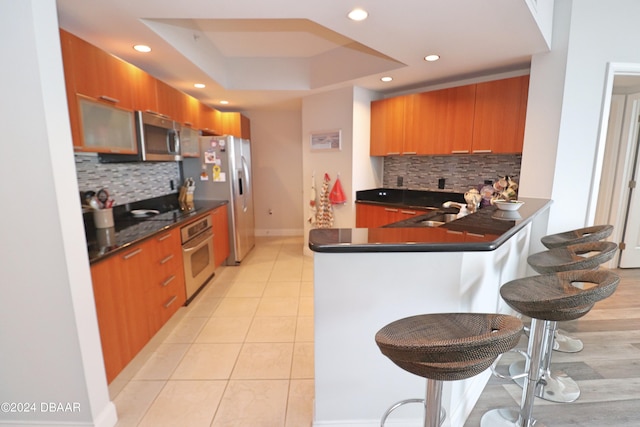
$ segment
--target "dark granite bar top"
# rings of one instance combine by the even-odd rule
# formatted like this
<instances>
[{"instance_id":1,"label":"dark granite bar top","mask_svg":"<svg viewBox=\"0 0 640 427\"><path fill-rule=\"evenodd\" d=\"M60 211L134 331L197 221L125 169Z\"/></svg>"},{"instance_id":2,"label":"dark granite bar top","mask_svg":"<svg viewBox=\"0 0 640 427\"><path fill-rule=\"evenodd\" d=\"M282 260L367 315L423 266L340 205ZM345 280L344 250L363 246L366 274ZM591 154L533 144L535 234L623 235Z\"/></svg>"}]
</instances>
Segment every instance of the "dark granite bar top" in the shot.
<instances>
[{"instance_id":1,"label":"dark granite bar top","mask_svg":"<svg viewBox=\"0 0 640 427\"><path fill-rule=\"evenodd\" d=\"M192 220L220 206L227 204L226 200L215 201L211 200L196 200L187 208L181 209L176 195L174 194L114 207L114 227L104 229L95 227L91 209L84 213L85 232L90 263L95 263L113 255L158 233L178 225ZM136 218L130 212L137 209L155 209L161 213L144 218Z\"/></svg>"},{"instance_id":2,"label":"dark granite bar top","mask_svg":"<svg viewBox=\"0 0 640 427\"><path fill-rule=\"evenodd\" d=\"M502 211L493 206L483 207L476 212L437 227L425 227L422 222L434 214L429 213L380 228L363 229L311 229L309 236L309 248L316 252L345 253L372 252L446 252L491 251L496 249L529 223L539 214L550 207L551 199L518 198L525 202L518 211Z\"/></svg>"}]
</instances>

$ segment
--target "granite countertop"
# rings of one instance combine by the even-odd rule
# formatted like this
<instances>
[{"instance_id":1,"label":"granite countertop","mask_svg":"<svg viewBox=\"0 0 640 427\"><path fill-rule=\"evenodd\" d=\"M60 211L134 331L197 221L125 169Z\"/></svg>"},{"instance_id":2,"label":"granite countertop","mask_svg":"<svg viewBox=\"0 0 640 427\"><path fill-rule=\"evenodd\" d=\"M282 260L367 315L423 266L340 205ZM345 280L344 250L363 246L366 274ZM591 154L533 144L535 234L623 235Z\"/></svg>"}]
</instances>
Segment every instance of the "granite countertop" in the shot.
<instances>
[{"instance_id":1,"label":"granite countertop","mask_svg":"<svg viewBox=\"0 0 640 427\"><path fill-rule=\"evenodd\" d=\"M420 223L434 214L429 213L380 228L362 229L311 229L309 236L309 246L312 251L337 253L344 252L460 252L469 251L491 251L496 249L529 223L539 214L548 208L552 202L548 199L518 198L526 203L516 212L502 211L493 206L484 207L474 213L437 227L426 227Z\"/></svg>"},{"instance_id":2,"label":"granite countertop","mask_svg":"<svg viewBox=\"0 0 640 427\"><path fill-rule=\"evenodd\" d=\"M182 210L177 202L177 196L171 195L163 197L122 206L114 206L114 227L104 229L95 227L92 218L92 212L84 213L85 230L89 259L92 264L107 258L160 232L190 221L220 206L227 204L227 200L196 200L188 210ZM145 218L136 218L131 215L133 209L157 209L162 213Z\"/></svg>"}]
</instances>

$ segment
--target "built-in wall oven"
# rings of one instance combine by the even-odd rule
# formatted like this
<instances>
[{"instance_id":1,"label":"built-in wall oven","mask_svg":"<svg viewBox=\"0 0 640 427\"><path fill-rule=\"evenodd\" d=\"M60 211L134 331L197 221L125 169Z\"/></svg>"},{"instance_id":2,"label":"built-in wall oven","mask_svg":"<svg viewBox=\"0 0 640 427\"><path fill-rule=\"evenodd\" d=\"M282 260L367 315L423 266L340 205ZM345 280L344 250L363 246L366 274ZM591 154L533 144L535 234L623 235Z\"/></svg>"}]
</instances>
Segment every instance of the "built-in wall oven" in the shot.
<instances>
[{"instance_id":1,"label":"built-in wall oven","mask_svg":"<svg viewBox=\"0 0 640 427\"><path fill-rule=\"evenodd\" d=\"M187 304L196 294L208 281L213 276L215 268L212 224L210 215L207 215L201 219L190 223L181 228L181 236L184 266Z\"/></svg>"}]
</instances>

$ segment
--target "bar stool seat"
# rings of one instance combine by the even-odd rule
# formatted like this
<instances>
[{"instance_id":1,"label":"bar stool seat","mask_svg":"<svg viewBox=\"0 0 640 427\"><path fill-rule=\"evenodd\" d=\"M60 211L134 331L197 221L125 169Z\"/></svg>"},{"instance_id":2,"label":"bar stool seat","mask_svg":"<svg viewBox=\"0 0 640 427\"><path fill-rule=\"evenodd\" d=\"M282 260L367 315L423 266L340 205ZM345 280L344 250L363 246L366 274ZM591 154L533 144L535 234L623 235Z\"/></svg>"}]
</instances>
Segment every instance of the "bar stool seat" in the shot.
<instances>
[{"instance_id":1,"label":"bar stool seat","mask_svg":"<svg viewBox=\"0 0 640 427\"><path fill-rule=\"evenodd\" d=\"M614 229L612 225L596 225L594 226L582 228L542 237L541 242L546 248L550 249L569 245L603 240L610 236Z\"/></svg>"},{"instance_id":2,"label":"bar stool seat","mask_svg":"<svg viewBox=\"0 0 640 427\"><path fill-rule=\"evenodd\" d=\"M424 402L425 410L424 427L438 427L444 419L440 408L442 381L449 381L465 379L476 375L489 368L499 355L513 348L518 342L523 326L521 321L515 316L477 313L441 313L419 315L401 319L388 324L377 332L375 340L382 353L398 366L407 371L427 379L427 391L425 400L411 399L394 404L383 415L381 426L392 411L404 403Z\"/></svg>"},{"instance_id":3,"label":"bar stool seat","mask_svg":"<svg viewBox=\"0 0 640 427\"><path fill-rule=\"evenodd\" d=\"M538 273L550 273L582 269L594 269L613 258L617 249L617 244L612 242L600 241L595 242L581 243L551 249L530 255L527 260L530 266Z\"/></svg>"},{"instance_id":4,"label":"bar stool seat","mask_svg":"<svg viewBox=\"0 0 640 427\"><path fill-rule=\"evenodd\" d=\"M542 361L549 344L546 340L548 336L547 331L551 322L577 319L588 313L595 303L612 295L619 283L619 277L608 270L576 270L529 277L508 282L501 287L500 293L505 302L516 311L532 318L531 334L529 340L528 354L531 358L526 361L525 371L528 375L523 385L523 395L520 410L509 410L501 409L490 411L483 416L481 426L490 427L509 425L518 426L542 426L542 424L533 420L532 414L534 397L541 394L540 390L548 386L547 382L543 377Z\"/></svg>"}]
</instances>

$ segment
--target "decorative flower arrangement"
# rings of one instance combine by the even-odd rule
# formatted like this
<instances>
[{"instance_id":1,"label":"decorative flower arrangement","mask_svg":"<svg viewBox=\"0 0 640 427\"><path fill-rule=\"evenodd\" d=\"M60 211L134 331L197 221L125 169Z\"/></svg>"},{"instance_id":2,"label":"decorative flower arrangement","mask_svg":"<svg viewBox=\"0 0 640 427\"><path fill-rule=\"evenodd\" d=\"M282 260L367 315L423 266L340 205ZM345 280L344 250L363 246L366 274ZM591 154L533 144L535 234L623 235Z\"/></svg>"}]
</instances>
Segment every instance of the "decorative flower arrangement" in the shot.
<instances>
[{"instance_id":1,"label":"decorative flower arrangement","mask_svg":"<svg viewBox=\"0 0 640 427\"><path fill-rule=\"evenodd\" d=\"M518 184L508 176L502 176L492 184L487 184L480 187L480 194L482 198L481 203L482 207L493 205L496 200L512 201L517 199Z\"/></svg>"},{"instance_id":2,"label":"decorative flower arrangement","mask_svg":"<svg viewBox=\"0 0 640 427\"><path fill-rule=\"evenodd\" d=\"M518 184L509 177L505 175L506 176L501 177L493 184L493 188L494 192L491 198L491 205L497 200L509 201L517 199L517 194Z\"/></svg>"}]
</instances>

